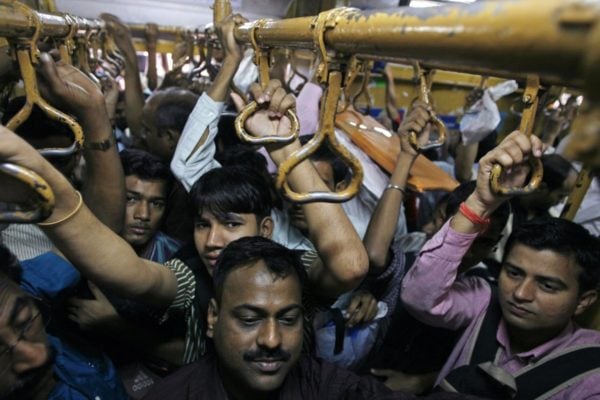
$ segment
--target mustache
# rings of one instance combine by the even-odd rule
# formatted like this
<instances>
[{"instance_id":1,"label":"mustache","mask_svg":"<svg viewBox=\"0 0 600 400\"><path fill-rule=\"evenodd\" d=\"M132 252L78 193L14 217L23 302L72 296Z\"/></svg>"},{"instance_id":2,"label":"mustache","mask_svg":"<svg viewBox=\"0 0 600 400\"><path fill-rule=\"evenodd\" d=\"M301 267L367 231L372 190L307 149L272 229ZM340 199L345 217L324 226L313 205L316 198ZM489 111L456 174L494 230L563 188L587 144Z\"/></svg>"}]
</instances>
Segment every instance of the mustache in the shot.
<instances>
[{"instance_id":1,"label":"mustache","mask_svg":"<svg viewBox=\"0 0 600 400\"><path fill-rule=\"evenodd\" d=\"M251 350L244 353L243 356L244 361L250 362L266 360L273 361L280 361L284 362L288 361L291 357L290 353L280 348L270 349L259 348L255 350Z\"/></svg>"}]
</instances>

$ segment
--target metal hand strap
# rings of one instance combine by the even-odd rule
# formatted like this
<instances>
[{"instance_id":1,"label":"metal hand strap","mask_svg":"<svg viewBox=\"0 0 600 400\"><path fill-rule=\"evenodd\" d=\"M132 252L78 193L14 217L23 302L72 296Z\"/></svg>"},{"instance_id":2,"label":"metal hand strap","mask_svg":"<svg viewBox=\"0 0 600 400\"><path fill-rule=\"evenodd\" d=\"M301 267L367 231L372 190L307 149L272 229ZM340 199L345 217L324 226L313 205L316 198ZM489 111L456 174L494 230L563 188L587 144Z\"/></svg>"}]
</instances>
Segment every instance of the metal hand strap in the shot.
<instances>
[{"instance_id":1,"label":"metal hand strap","mask_svg":"<svg viewBox=\"0 0 600 400\"><path fill-rule=\"evenodd\" d=\"M252 101L239 113L235 120L235 127L237 135L241 140L249 143L262 145L272 143L278 143L282 144L289 143L297 138L299 130L299 122L296 114L293 109L288 109L285 114L290 120L292 125L288 136L282 136L272 135L260 137L253 136L247 133L245 129L245 124L247 120L259 107L257 101ZM256 29L262 25L265 21L259 20L254 23L251 34L251 40L255 55L255 63L259 70L259 81L263 89L267 87L269 80L269 57L268 53L258 45L255 35Z\"/></svg>"},{"instance_id":2,"label":"metal hand strap","mask_svg":"<svg viewBox=\"0 0 600 400\"><path fill-rule=\"evenodd\" d=\"M416 131L411 131L408 138L411 145L415 150L425 150L438 147L444 144L446 137L446 126L437 116L434 110L430 111L429 122L433 124L438 129L438 139L430 142L423 146L419 145ZM416 75L419 82L419 100L427 105L431 106L429 95L430 86L432 82L432 77L423 70L417 62L415 68Z\"/></svg>"},{"instance_id":3,"label":"metal hand strap","mask_svg":"<svg viewBox=\"0 0 600 400\"><path fill-rule=\"evenodd\" d=\"M359 73L364 63L354 55L348 60L346 65L346 69L344 77L343 90L342 88L343 98L343 106L339 112L345 112L351 104L351 100L352 96L349 92L350 87L351 87Z\"/></svg>"},{"instance_id":4,"label":"metal hand strap","mask_svg":"<svg viewBox=\"0 0 600 400\"><path fill-rule=\"evenodd\" d=\"M113 65L116 69L118 74L123 68L124 64L124 60L122 56L116 52L115 47L113 40L107 32L103 31L100 36L101 45L103 60Z\"/></svg>"},{"instance_id":5,"label":"metal hand strap","mask_svg":"<svg viewBox=\"0 0 600 400\"><path fill-rule=\"evenodd\" d=\"M369 84L372 65L373 63L370 61L365 60L361 62L362 67L363 79L360 86L359 90L355 93L351 100L351 102L355 110L359 110L358 109L356 102L358 98L362 95L364 95L367 101L366 115L370 114L370 112L372 105L372 98L368 90L368 84Z\"/></svg>"},{"instance_id":6,"label":"metal hand strap","mask_svg":"<svg viewBox=\"0 0 600 400\"><path fill-rule=\"evenodd\" d=\"M294 77L297 76L301 78L303 82L299 84L294 92L296 94L298 94L305 84L309 81L308 77L303 74L298 70L294 60L294 50L285 49L285 54L290 66L292 72L285 83L287 88L288 87L290 91L292 90L290 85Z\"/></svg>"},{"instance_id":7,"label":"metal hand strap","mask_svg":"<svg viewBox=\"0 0 600 400\"><path fill-rule=\"evenodd\" d=\"M61 60L62 61L72 65L72 58L71 56L74 50L74 38L76 33L78 29L78 25L75 18L69 14L64 13L63 16L66 22L69 27L69 32L64 38L60 39L58 46Z\"/></svg>"},{"instance_id":8,"label":"metal hand strap","mask_svg":"<svg viewBox=\"0 0 600 400\"><path fill-rule=\"evenodd\" d=\"M490 177L490 184L491 188L494 192L506 195L518 195L529 194L538 188L543 178L543 167L540 158L529 157L528 162L532 170L530 182L522 188L516 187L512 187L508 188L501 185L500 180L503 170L501 164L494 164ZM522 98L524 105L519 131L524 134L530 136L532 132L539 98L538 93L540 85L539 77L536 75L530 75L527 79L526 87Z\"/></svg>"},{"instance_id":9,"label":"metal hand strap","mask_svg":"<svg viewBox=\"0 0 600 400\"><path fill-rule=\"evenodd\" d=\"M89 33L90 29L88 28L85 35L77 37L75 41L75 51L77 63L77 67L83 72L99 87L101 87L101 84L99 80L93 72L90 66L90 47L92 43L90 41L91 37ZM94 52L92 48L92 53Z\"/></svg>"},{"instance_id":10,"label":"metal hand strap","mask_svg":"<svg viewBox=\"0 0 600 400\"><path fill-rule=\"evenodd\" d=\"M70 116L50 106L40 95L37 83L37 77L34 69L33 64L38 62L38 52L35 41L38 37L40 28L39 19L37 19L36 33L29 40L19 39L11 43L16 55L24 85L26 96L26 101L23 107L10 119L6 125L7 128L14 131L26 121L31 114L34 105L36 105L50 118L67 125L73 134L74 140L71 146L64 148L50 148L40 149L39 152L45 156L70 156L82 147L84 138L81 126Z\"/></svg>"},{"instance_id":11,"label":"metal hand strap","mask_svg":"<svg viewBox=\"0 0 600 400\"><path fill-rule=\"evenodd\" d=\"M330 71L327 90L324 95L318 131L312 139L288 158L285 162L280 165L276 181L276 187L282 191L287 198L296 203L320 202L344 202L357 194L363 179L363 172L360 162L343 146L339 143L335 135L335 118L338 100L341 93L342 72L338 71ZM322 145L325 140L328 140L332 150L348 163L353 173L353 177L347 188L339 192L321 192L299 193L293 191L287 182L287 177L296 166L307 159Z\"/></svg>"},{"instance_id":12,"label":"metal hand strap","mask_svg":"<svg viewBox=\"0 0 600 400\"><path fill-rule=\"evenodd\" d=\"M355 9L349 8L335 8L331 10L322 12L315 17L311 24L311 28L313 31L313 41L320 60L316 73L320 83L326 83L329 79L329 67L330 61L325 42L325 32L329 29L334 28L337 24L337 19L349 13L354 12Z\"/></svg>"},{"instance_id":13,"label":"metal hand strap","mask_svg":"<svg viewBox=\"0 0 600 400\"><path fill-rule=\"evenodd\" d=\"M12 207L14 209L0 211L0 222L7 223L34 223L39 222L45 219L52 213L55 203L55 199L54 194L50 187L44 179L36 173L23 167L9 163L0 163L0 172L10 176L21 182L33 190L35 195L28 199L27 204L17 204Z\"/></svg>"},{"instance_id":14,"label":"metal hand strap","mask_svg":"<svg viewBox=\"0 0 600 400\"><path fill-rule=\"evenodd\" d=\"M88 64L90 65L90 70L93 72L100 63L99 50L100 52L100 45L99 41L100 31L93 30L89 30L86 34L86 42L89 46Z\"/></svg>"}]
</instances>

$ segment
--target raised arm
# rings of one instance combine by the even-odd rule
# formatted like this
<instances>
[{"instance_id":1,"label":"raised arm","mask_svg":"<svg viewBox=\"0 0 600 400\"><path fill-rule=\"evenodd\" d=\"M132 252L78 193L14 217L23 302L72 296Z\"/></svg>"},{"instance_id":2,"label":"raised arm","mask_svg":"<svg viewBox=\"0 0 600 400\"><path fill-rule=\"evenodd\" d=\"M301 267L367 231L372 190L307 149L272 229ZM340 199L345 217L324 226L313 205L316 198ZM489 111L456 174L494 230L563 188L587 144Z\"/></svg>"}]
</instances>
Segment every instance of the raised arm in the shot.
<instances>
[{"instance_id":1,"label":"raised arm","mask_svg":"<svg viewBox=\"0 0 600 400\"><path fill-rule=\"evenodd\" d=\"M418 154L408 141L408 133L414 130L418 134L427 125L429 118L429 111L428 106L421 102L415 102L412 109L403 122L398 131L401 150L397 160L395 168L390 178L388 186L384 191L372 215L363 240L369 259L370 273L377 274L382 273L390 262L390 246L393 240L402 203L404 199L407 181L410 169Z\"/></svg>"},{"instance_id":2,"label":"raised arm","mask_svg":"<svg viewBox=\"0 0 600 400\"><path fill-rule=\"evenodd\" d=\"M131 34L127 26L122 23L116 16L107 13L100 15L106 22L106 26L108 31L114 39L116 45L122 54L125 60L125 112L127 123L133 136L139 140L142 136L142 112L144 105L144 101L143 90L140 78L136 52L131 39Z\"/></svg>"},{"instance_id":3,"label":"raised arm","mask_svg":"<svg viewBox=\"0 0 600 400\"><path fill-rule=\"evenodd\" d=\"M234 27L246 21L240 15L232 15L216 25L217 32L221 40L224 51L224 58L223 63L210 88L201 96L187 121L176 148L171 164L171 169L174 174L188 191L200 176L219 165L214 156L216 149L214 139L218 132L218 122L226 100L228 98L230 85L243 57L242 48L236 43L233 33Z\"/></svg>"},{"instance_id":4,"label":"raised arm","mask_svg":"<svg viewBox=\"0 0 600 400\"><path fill-rule=\"evenodd\" d=\"M49 54L42 54L40 58L40 88L51 103L64 110L76 116L83 129L85 140L83 154L86 164L82 193L86 203L94 214L107 226L115 232L119 232L122 226L125 207L125 186L123 172L102 92L86 75L72 66L59 61L55 62Z\"/></svg>"},{"instance_id":5,"label":"raised arm","mask_svg":"<svg viewBox=\"0 0 600 400\"><path fill-rule=\"evenodd\" d=\"M148 88L153 91L157 88L158 84L157 67L157 60L156 62L157 55L158 27L158 25L154 23L147 23L145 31L146 46L148 53L148 63L147 72Z\"/></svg>"},{"instance_id":6,"label":"raised arm","mask_svg":"<svg viewBox=\"0 0 600 400\"><path fill-rule=\"evenodd\" d=\"M10 162L29 168L43 177L54 191L56 202L54 210L48 219L40 226L57 247L81 273L100 286L114 290L121 295L136 298L153 306L163 308L169 306L176 294L176 280L174 274L164 266L139 258L131 247L120 237L100 222L81 201L79 196L67 179L26 142L10 131L0 125L0 162ZM7 193L13 192L9 182L1 182ZM4 194L0 194L0 198L4 199Z\"/></svg>"},{"instance_id":7,"label":"raised arm","mask_svg":"<svg viewBox=\"0 0 600 400\"><path fill-rule=\"evenodd\" d=\"M502 165L505 172L502 184L510 186L521 186L525 179L529 169L524 160L528 157L542 157L542 142L535 136L528 137L516 131L508 136L494 149L481 159L476 188L449 222L425 244L416 263L409 271L403 280L401 297L408 310L424 322L432 325L455 329L465 326L489 303L490 287L483 279L473 277L456 280L457 271L463 257L476 237L486 226L485 220L508 198L494 193L490 187L490 176L493 165L497 163Z\"/></svg>"},{"instance_id":8,"label":"raised arm","mask_svg":"<svg viewBox=\"0 0 600 400\"><path fill-rule=\"evenodd\" d=\"M309 203L302 206L307 222L310 240L314 244L320 258L309 272L310 278L324 296L334 298L354 288L362 281L368 270L368 260L366 252L359 237L340 204L334 203ZM251 135L259 136L275 133L280 136L290 135L291 123L285 115L286 110L295 106L295 99L292 94L287 94L278 80L272 80L264 90L256 83L250 89L253 96L259 104L268 104L267 108L261 108L246 121L246 128ZM287 177L290 185L296 192L329 191L310 161L304 161L294 168ZM273 145L266 148L274 162L279 165L300 147L300 141L296 140L290 144L282 146ZM236 104L238 108L242 106L237 98Z\"/></svg>"}]
</instances>

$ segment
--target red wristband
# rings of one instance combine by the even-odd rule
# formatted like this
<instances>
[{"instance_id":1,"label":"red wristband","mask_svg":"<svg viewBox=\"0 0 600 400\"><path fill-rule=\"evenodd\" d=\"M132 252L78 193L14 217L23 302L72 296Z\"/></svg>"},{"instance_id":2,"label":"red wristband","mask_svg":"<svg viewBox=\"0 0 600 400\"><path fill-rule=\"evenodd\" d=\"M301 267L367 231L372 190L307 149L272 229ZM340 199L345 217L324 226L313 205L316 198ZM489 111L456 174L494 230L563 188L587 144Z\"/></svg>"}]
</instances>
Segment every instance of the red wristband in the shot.
<instances>
[{"instance_id":1,"label":"red wristband","mask_svg":"<svg viewBox=\"0 0 600 400\"><path fill-rule=\"evenodd\" d=\"M476 225L482 226L483 230L488 228L491 222L490 218L484 218L478 215L471 209L467 206L465 202L461 202L459 209L459 212L464 216L471 222Z\"/></svg>"}]
</instances>

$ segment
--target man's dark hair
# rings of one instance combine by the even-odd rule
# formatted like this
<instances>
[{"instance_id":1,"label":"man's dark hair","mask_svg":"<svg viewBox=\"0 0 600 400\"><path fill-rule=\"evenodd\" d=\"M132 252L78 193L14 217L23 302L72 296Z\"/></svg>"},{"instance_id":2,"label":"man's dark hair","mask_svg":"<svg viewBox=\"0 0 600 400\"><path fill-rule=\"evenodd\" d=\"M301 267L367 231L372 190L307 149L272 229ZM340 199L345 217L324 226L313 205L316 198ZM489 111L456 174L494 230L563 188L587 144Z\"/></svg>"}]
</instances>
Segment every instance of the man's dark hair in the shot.
<instances>
[{"instance_id":1,"label":"man's dark hair","mask_svg":"<svg viewBox=\"0 0 600 400\"><path fill-rule=\"evenodd\" d=\"M560 188L572 172L576 172L571 163L561 156L557 154L548 154L541 157L544 172L543 177L543 181L547 186L549 190L554 190Z\"/></svg>"},{"instance_id":2,"label":"man's dark hair","mask_svg":"<svg viewBox=\"0 0 600 400\"><path fill-rule=\"evenodd\" d=\"M217 261L213 278L217 302L221 301L225 281L228 275L235 270L246 266L250 266L262 259L268 269L276 278L283 279L292 274L297 277L302 288L307 281L307 274L300 260L299 253L291 250L269 239L258 236L246 237L231 242L220 254Z\"/></svg>"},{"instance_id":3,"label":"man's dark hair","mask_svg":"<svg viewBox=\"0 0 600 400\"><path fill-rule=\"evenodd\" d=\"M17 284L20 284L22 275L22 268L19 262L16 257L8 248L1 244L0 245L0 276L4 275Z\"/></svg>"},{"instance_id":4,"label":"man's dark hair","mask_svg":"<svg viewBox=\"0 0 600 400\"><path fill-rule=\"evenodd\" d=\"M130 176L134 175L143 180L162 180L166 182L167 190L168 191L172 183L173 179L170 169L156 156L143 150L135 149L126 149L120 152L120 156L125 176Z\"/></svg>"},{"instance_id":5,"label":"man's dark hair","mask_svg":"<svg viewBox=\"0 0 600 400\"><path fill-rule=\"evenodd\" d=\"M156 110L154 118L157 132L162 132L171 129L182 132L189 116L194 108L198 98L198 96L191 91L180 88L170 88L165 90L159 105Z\"/></svg>"},{"instance_id":6,"label":"man's dark hair","mask_svg":"<svg viewBox=\"0 0 600 400\"><path fill-rule=\"evenodd\" d=\"M518 226L511 234L506 244L505 259L516 243L538 250L550 250L567 257L573 257L575 261L582 269L579 279L579 292L582 293L588 290L597 289L600 281L600 268L598 263L600 259L600 239L592 235L579 224L564 219L549 217L544 217L525 222Z\"/></svg>"},{"instance_id":7,"label":"man's dark hair","mask_svg":"<svg viewBox=\"0 0 600 400\"><path fill-rule=\"evenodd\" d=\"M315 161L321 161L329 163L332 167L334 183L336 185L340 182L344 182L348 183L352 177L351 169L346 165L338 155L334 153L327 142L321 145L310 157L310 160ZM304 135L299 138L300 143L304 145L315 136L313 135Z\"/></svg>"},{"instance_id":8,"label":"man's dark hair","mask_svg":"<svg viewBox=\"0 0 600 400\"><path fill-rule=\"evenodd\" d=\"M216 153L215 158L223 167L232 166L240 166L252 169L254 171L265 180L265 183L269 186L273 200L273 206L282 209L282 197L276 189L268 169L266 158L251 145L247 144L238 144L230 147L227 147L222 151Z\"/></svg>"},{"instance_id":9,"label":"man's dark hair","mask_svg":"<svg viewBox=\"0 0 600 400\"><path fill-rule=\"evenodd\" d=\"M214 169L201 176L193 186L190 193L192 202L198 216L204 211L208 211L219 217L231 212L240 213L255 214L258 222L270 215L273 205L269 184L264 178L247 166L228 166Z\"/></svg>"},{"instance_id":10,"label":"man's dark hair","mask_svg":"<svg viewBox=\"0 0 600 400\"><path fill-rule=\"evenodd\" d=\"M461 203L467 200L467 198L476 190L476 181L470 181L461 184L450 193L446 199L446 216L449 217L455 215L458 211ZM510 212L510 206L509 202L505 202L497 208L491 216L492 223L497 224L503 227L506 225Z\"/></svg>"}]
</instances>

